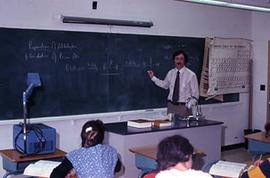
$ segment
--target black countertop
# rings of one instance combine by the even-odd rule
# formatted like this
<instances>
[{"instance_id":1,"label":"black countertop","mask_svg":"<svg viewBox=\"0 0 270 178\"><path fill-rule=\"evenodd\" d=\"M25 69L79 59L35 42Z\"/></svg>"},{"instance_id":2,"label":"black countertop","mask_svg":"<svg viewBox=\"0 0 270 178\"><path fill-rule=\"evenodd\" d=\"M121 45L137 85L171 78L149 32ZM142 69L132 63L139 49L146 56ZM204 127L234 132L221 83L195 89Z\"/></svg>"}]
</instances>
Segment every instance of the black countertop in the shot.
<instances>
[{"instance_id":1,"label":"black countertop","mask_svg":"<svg viewBox=\"0 0 270 178\"><path fill-rule=\"evenodd\" d=\"M175 121L173 125L168 127L156 128L140 128L128 127L126 122L109 123L105 124L105 130L108 132L110 132L121 135L126 135L139 134L153 132L165 131L172 130L181 129L185 129L197 127L202 127L214 125L219 125L223 124L223 122L208 120L203 119L203 120L196 121L196 120L187 121L183 120L179 120Z\"/></svg>"}]
</instances>

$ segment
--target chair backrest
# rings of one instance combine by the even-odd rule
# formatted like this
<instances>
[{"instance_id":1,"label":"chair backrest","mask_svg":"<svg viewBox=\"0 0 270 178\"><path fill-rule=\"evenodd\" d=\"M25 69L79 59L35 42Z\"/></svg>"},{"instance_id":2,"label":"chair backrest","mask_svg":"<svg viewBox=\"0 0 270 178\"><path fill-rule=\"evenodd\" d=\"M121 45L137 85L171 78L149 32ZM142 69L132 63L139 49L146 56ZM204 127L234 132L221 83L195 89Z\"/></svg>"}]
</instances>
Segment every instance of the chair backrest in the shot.
<instances>
[{"instance_id":1,"label":"chair backrest","mask_svg":"<svg viewBox=\"0 0 270 178\"><path fill-rule=\"evenodd\" d=\"M155 176L159 173L157 171L154 171L150 172L144 175L142 178L155 178Z\"/></svg>"}]
</instances>

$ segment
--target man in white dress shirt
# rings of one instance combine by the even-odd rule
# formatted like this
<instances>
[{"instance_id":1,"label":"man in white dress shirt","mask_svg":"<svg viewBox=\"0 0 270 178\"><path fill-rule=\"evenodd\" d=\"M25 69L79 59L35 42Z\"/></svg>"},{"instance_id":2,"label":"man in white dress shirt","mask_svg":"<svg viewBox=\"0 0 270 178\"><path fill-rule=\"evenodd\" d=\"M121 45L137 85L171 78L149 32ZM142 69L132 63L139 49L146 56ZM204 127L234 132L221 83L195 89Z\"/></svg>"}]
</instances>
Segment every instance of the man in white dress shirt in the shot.
<instances>
[{"instance_id":1,"label":"man in white dress shirt","mask_svg":"<svg viewBox=\"0 0 270 178\"><path fill-rule=\"evenodd\" d=\"M164 80L161 80L157 78L152 70L148 71L148 74L152 81L158 86L165 89L169 89L169 94L167 98L168 100L168 108L167 113L172 113L179 114L184 117L185 117L191 114L191 111L185 107L185 103L188 98L191 97L199 98L199 90L197 78L195 73L193 72L185 66L187 62L188 58L185 52L181 50L177 50L173 55L173 59L175 64L175 68L170 70L167 74Z\"/></svg>"}]
</instances>

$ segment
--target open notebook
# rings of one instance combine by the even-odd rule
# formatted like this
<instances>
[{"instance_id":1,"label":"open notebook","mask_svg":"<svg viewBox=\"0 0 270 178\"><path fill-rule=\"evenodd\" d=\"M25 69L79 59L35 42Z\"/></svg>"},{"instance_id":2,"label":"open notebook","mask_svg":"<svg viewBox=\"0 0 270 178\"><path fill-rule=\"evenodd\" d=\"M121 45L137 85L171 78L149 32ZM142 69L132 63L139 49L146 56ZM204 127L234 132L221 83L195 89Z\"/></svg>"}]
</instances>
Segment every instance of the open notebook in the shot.
<instances>
[{"instance_id":1,"label":"open notebook","mask_svg":"<svg viewBox=\"0 0 270 178\"><path fill-rule=\"evenodd\" d=\"M56 167L62 162L51 161L45 160L41 160L29 165L25 168L25 169L23 174L28 176L32 176L39 177L49 178L51 173L55 167Z\"/></svg>"},{"instance_id":2,"label":"open notebook","mask_svg":"<svg viewBox=\"0 0 270 178\"><path fill-rule=\"evenodd\" d=\"M220 176L225 177L234 178L238 178L246 167L247 165L242 163L238 163L226 161L219 161L213 165L212 166L210 169L209 173L212 175Z\"/></svg>"}]
</instances>

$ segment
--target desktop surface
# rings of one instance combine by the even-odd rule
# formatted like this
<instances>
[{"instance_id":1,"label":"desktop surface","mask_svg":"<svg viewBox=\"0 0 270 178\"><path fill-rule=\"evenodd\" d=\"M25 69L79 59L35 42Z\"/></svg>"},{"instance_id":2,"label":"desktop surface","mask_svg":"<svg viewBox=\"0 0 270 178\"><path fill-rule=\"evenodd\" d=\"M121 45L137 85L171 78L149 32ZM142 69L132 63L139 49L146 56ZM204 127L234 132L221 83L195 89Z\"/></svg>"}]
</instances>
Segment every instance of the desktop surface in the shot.
<instances>
[{"instance_id":1,"label":"desktop surface","mask_svg":"<svg viewBox=\"0 0 270 178\"><path fill-rule=\"evenodd\" d=\"M121 135L126 135L139 134L152 132L156 132L172 130L181 129L185 129L197 127L201 127L215 125L219 125L223 124L223 122L208 120L203 119L198 121L194 120L187 121L185 120L176 120L172 125L172 126L158 128L154 127L144 128L139 128L131 127L127 126L127 122L125 122L109 123L105 124L105 130L108 132L110 132Z\"/></svg>"},{"instance_id":2,"label":"desktop surface","mask_svg":"<svg viewBox=\"0 0 270 178\"><path fill-rule=\"evenodd\" d=\"M10 176L11 175L15 175L22 174L25 168L30 164L40 160L41 160L62 161L66 153L63 151L59 149L55 149L57 150L53 153L48 154L32 155L27 155L27 156L19 152L14 149L3 149L5 150L0 150L0 153L2 157L3 170L4 169L8 172L2 177L5 178L6 178Z\"/></svg>"}]
</instances>

